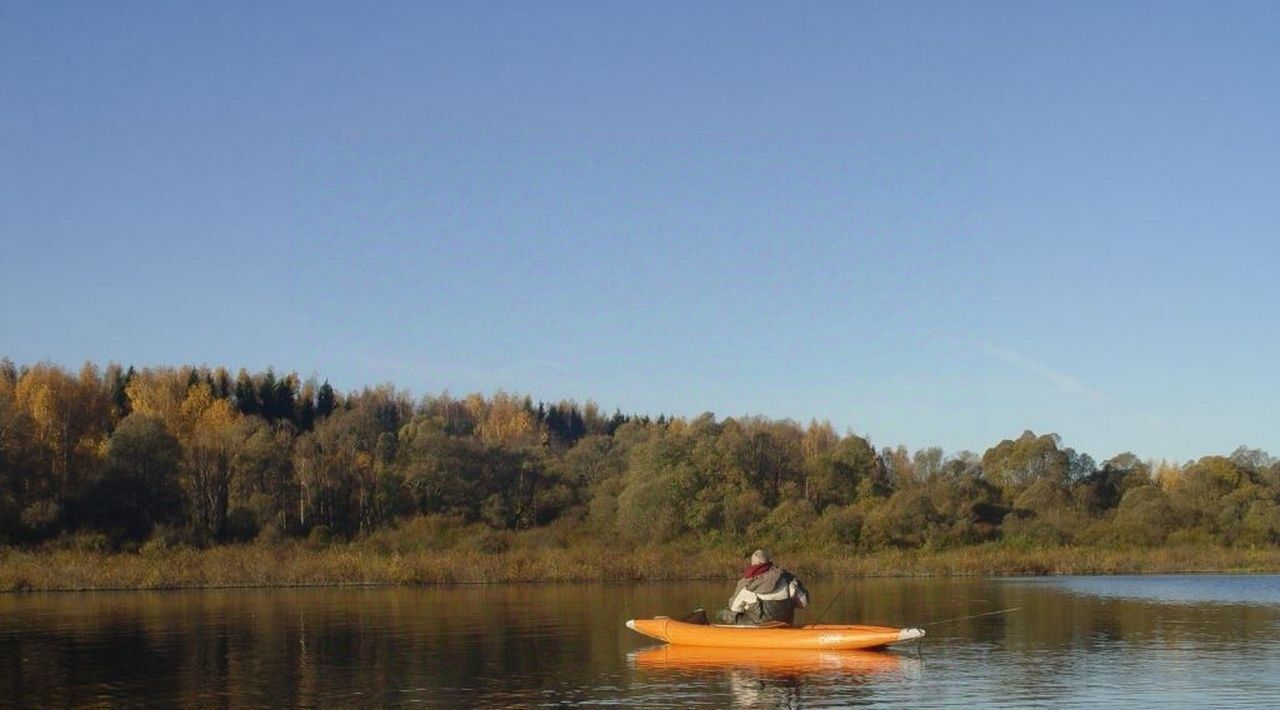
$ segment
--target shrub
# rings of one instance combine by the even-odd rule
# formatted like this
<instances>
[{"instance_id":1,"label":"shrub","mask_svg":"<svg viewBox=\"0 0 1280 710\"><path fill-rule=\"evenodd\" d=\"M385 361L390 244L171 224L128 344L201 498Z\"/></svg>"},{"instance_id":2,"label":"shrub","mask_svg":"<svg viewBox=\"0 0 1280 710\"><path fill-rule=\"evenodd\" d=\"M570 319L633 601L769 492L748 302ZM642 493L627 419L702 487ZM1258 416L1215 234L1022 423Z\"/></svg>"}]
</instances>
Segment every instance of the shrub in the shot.
<instances>
[{"instance_id":1,"label":"shrub","mask_svg":"<svg viewBox=\"0 0 1280 710\"><path fill-rule=\"evenodd\" d=\"M226 524L226 539L235 542L248 542L256 537L260 529L258 518L254 511L244 506L237 506L228 513Z\"/></svg>"},{"instance_id":2,"label":"shrub","mask_svg":"<svg viewBox=\"0 0 1280 710\"><path fill-rule=\"evenodd\" d=\"M437 514L433 515L418 516L404 520L396 529L380 531L371 536L371 539L383 542L389 550L400 553L428 550L433 551L447 549L454 546L464 528L463 519L459 515Z\"/></svg>"},{"instance_id":3,"label":"shrub","mask_svg":"<svg viewBox=\"0 0 1280 710\"><path fill-rule=\"evenodd\" d=\"M138 549L139 553L151 555L183 547L191 547L196 540L193 532L168 525L157 525L153 530L151 536Z\"/></svg>"},{"instance_id":4,"label":"shrub","mask_svg":"<svg viewBox=\"0 0 1280 710\"><path fill-rule=\"evenodd\" d=\"M61 517L62 509L57 503L47 500L42 500L34 503L23 510L20 517L22 524L38 537L44 537L54 531Z\"/></svg>"},{"instance_id":5,"label":"shrub","mask_svg":"<svg viewBox=\"0 0 1280 710\"><path fill-rule=\"evenodd\" d=\"M617 502L618 508L616 522L618 531L631 540L639 542L664 542L674 539L683 531L675 491L668 480L643 480L628 484L619 496Z\"/></svg>"},{"instance_id":6,"label":"shrub","mask_svg":"<svg viewBox=\"0 0 1280 710\"><path fill-rule=\"evenodd\" d=\"M875 508L867 515L863 529L863 542L872 547L921 547L929 538L930 530L942 522L942 518L933 505L928 495L920 489L910 489L897 492L883 504Z\"/></svg>"},{"instance_id":7,"label":"shrub","mask_svg":"<svg viewBox=\"0 0 1280 710\"><path fill-rule=\"evenodd\" d=\"M820 539L837 544L853 545L858 543L861 538L864 519L863 512L854 505L847 506L833 506L826 509L815 525L815 532Z\"/></svg>"},{"instance_id":8,"label":"shrub","mask_svg":"<svg viewBox=\"0 0 1280 710\"><path fill-rule=\"evenodd\" d=\"M279 526L273 522L263 525L255 539L255 542L266 545L273 545L278 543L285 537Z\"/></svg>"},{"instance_id":9,"label":"shrub","mask_svg":"<svg viewBox=\"0 0 1280 710\"><path fill-rule=\"evenodd\" d=\"M1259 545L1273 544L1280 540L1280 506L1271 501L1255 501L1249 508L1241 522L1242 530L1239 541L1246 544Z\"/></svg>"},{"instance_id":10,"label":"shrub","mask_svg":"<svg viewBox=\"0 0 1280 710\"><path fill-rule=\"evenodd\" d=\"M616 491L619 487L616 479L612 479L597 487L588 504L587 523L592 530L599 532L613 532L616 524L618 505Z\"/></svg>"},{"instance_id":11,"label":"shrub","mask_svg":"<svg viewBox=\"0 0 1280 710\"><path fill-rule=\"evenodd\" d=\"M811 503L806 500L791 500L778 504L762 521L751 527L749 533L753 539L767 540L772 544L787 547L809 540L811 526L817 520L817 515Z\"/></svg>"},{"instance_id":12,"label":"shrub","mask_svg":"<svg viewBox=\"0 0 1280 710\"><path fill-rule=\"evenodd\" d=\"M1016 546L1029 548L1061 545L1070 542L1071 536L1051 519L1032 514L1033 515L1011 515L1006 517L1002 527L1002 538Z\"/></svg>"},{"instance_id":13,"label":"shrub","mask_svg":"<svg viewBox=\"0 0 1280 710\"><path fill-rule=\"evenodd\" d=\"M730 496L726 500L723 513L726 530L735 535L745 535L751 527L761 521L768 515L769 511L764 505L761 495L755 490L747 489Z\"/></svg>"},{"instance_id":14,"label":"shrub","mask_svg":"<svg viewBox=\"0 0 1280 710\"><path fill-rule=\"evenodd\" d=\"M487 554L499 554L508 551L511 546L512 533L510 531L494 530L489 530L480 536L477 542L477 546L479 550Z\"/></svg>"},{"instance_id":15,"label":"shrub","mask_svg":"<svg viewBox=\"0 0 1280 710\"><path fill-rule=\"evenodd\" d=\"M53 548L83 553L103 553L110 552L113 548L110 538L105 534L98 532L78 532L73 534L64 534L50 544Z\"/></svg>"},{"instance_id":16,"label":"shrub","mask_svg":"<svg viewBox=\"0 0 1280 710\"><path fill-rule=\"evenodd\" d=\"M1159 487L1152 485L1145 485L1129 490L1120 501L1112 526L1113 535L1118 542L1139 545L1158 545L1164 542L1178 526L1177 514L1166 493Z\"/></svg>"},{"instance_id":17,"label":"shrub","mask_svg":"<svg viewBox=\"0 0 1280 710\"><path fill-rule=\"evenodd\" d=\"M1066 487L1055 481L1047 479L1041 479L1034 482L1019 495L1014 501L1014 508L1030 511L1041 514L1054 510L1061 510L1066 508L1070 501L1070 494Z\"/></svg>"},{"instance_id":18,"label":"shrub","mask_svg":"<svg viewBox=\"0 0 1280 710\"><path fill-rule=\"evenodd\" d=\"M332 534L329 527L325 525L317 525L310 530L307 537L307 542L309 546L316 547L324 546L330 544L332 540Z\"/></svg>"}]
</instances>

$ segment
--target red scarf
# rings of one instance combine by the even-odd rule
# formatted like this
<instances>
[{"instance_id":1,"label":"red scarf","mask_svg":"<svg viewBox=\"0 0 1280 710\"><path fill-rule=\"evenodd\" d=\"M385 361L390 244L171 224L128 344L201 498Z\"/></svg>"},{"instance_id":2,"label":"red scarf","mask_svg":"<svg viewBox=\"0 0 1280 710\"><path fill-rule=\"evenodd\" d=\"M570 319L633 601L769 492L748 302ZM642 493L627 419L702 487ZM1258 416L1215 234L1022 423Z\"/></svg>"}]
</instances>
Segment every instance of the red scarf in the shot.
<instances>
[{"instance_id":1,"label":"red scarf","mask_svg":"<svg viewBox=\"0 0 1280 710\"><path fill-rule=\"evenodd\" d=\"M750 565L743 571L743 579L749 579L754 578L762 574L772 567L772 562L765 562L760 564Z\"/></svg>"}]
</instances>

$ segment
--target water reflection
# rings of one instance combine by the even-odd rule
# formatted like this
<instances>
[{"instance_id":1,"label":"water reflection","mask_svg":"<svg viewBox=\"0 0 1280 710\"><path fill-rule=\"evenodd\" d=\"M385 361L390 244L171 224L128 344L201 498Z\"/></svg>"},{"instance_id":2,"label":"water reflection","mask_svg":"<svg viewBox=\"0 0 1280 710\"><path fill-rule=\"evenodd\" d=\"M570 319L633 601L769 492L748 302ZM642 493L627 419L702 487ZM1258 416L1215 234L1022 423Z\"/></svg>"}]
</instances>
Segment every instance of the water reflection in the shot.
<instances>
[{"instance_id":1,"label":"water reflection","mask_svg":"<svg viewBox=\"0 0 1280 710\"><path fill-rule=\"evenodd\" d=\"M837 674L843 677L897 671L902 669L902 660L897 654L886 652L783 649L772 651L752 649L707 648L663 645L634 652L629 656L634 667L654 671L698 672L725 670L750 670L761 675L801 678Z\"/></svg>"},{"instance_id":2,"label":"water reflection","mask_svg":"<svg viewBox=\"0 0 1280 710\"><path fill-rule=\"evenodd\" d=\"M1273 605L1280 601L1280 577L1268 575L1258 576L1236 575L1232 576L1212 575L1147 575L1143 576L1108 576L1049 578L1016 581L1023 584L1041 584L1053 586L1073 593L1116 598L1144 599L1167 604L1246 604Z\"/></svg>"},{"instance_id":3,"label":"water reflection","mask_svg":"<svg viewBox=\"0 0 1280 710\"><path fill-rule=\"evenodd\" d=\"M53 706L117 704L216 707L395 705L418 703L441 707L629 704L649 706L835 706L874 702L961 706L1091 705L1096 703L1262 705L1280 695L1280 585L1277 577L1194 577L1186 578L1072 578L1049 580L849 580L825 620L904 626L1009 607L1023 607L1017 613L959 621L930 628L918 658L912 646L897 652L762 659L658 646L622 626L625 619L715 606L726 591L721 583L683 583L636 585L524 585L405 589L235 590L197 592L0 595L0 705ZM841 588L830 582L811 585L818 608Z\"/></svg>"},{"instance_id":4,"label":"water reflection","mask_svg":"<svg viewBox=\"0 0 1280 710\"><path fill-rule=\"evenodd\" d=\"M590 623L576 618L546 590L464 588L453 590L342 590L122 593L3 598L0 609L0 691L44 705L65 705L145 697L201 706L322 705L327 703L392 704L411 696L446 704L454 697L496 696L548 680L563 668L590 667L598 638L578 633Z\"/></svg>"},{"instance_id":5,"label":"water reflection","mask_svg":"<svg viewBox=\"0 0 1280 710\"><path fill-rule=\"evenodd\" d=\"M874 682L874 676L902 673L905 667L918 663L917 659L905 659L896 653L860 651L777 650L706 648L663 645L633 652L629 656L632 666L674 685L723 681L735 706L747 708L764 707L803 707L839 697L846 703L856 694L858 687Z\"/></svg>"}]
</instances>

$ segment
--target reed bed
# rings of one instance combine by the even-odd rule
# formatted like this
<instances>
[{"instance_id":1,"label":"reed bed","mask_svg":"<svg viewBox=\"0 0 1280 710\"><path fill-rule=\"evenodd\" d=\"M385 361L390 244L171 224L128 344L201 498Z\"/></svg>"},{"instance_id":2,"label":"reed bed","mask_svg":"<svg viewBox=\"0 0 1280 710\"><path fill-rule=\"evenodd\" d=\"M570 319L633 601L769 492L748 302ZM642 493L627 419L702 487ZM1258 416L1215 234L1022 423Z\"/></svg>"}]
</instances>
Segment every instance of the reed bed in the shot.
<instances>
[{"instance_id":1,"label":"reed bed","mask_svg":"<svg viewBox=\"0 0 1280 710\"><path fill-rule=\"evenodd\" d=\"M618 550L597 544L537 547L519 545L494 552L467 548L397 550L364 541L319 546L293 542L215 547L202 550L180 547L129 553L68 549L32 549L0 548L0 592L34 591L374 585L423 585L514 582L647 581L683 579L733 579L742 563L738 552L724 549L701 550L669 546ZM1242 573L1280 572L1280 549L1203 546L1118 549L1075 547L1026 549L996 543L952 550L889 550L863 554L847 550L779 553L784 564L808 579L831 577L959 576L1014 576L1079 574Z\"/></svg>"}]
</instances>

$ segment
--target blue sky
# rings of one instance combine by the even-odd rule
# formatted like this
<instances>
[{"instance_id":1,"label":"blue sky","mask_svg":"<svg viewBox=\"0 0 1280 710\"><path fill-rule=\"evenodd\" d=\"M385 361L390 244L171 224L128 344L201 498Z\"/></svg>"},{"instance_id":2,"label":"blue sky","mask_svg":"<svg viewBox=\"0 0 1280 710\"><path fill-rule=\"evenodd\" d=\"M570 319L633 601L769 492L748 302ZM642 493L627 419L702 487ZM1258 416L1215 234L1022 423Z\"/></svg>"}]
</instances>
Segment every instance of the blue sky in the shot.
<instances>
[{"instance_id":1,"label":"blue sky","mask_svg":"<svg viewBox=\"0 0 1280 710\"><path fill-rule=\"evenodd\" d=\"M632 412L826 418L881 445L979 450L1030 427L1102 460L1122 451L1181 460L1249 445L1280 453L1277 304L1280 218L1280 6L1273 3L834 3L830 4L494 3L129 3L4 3L0 14L0 352L18 362L204 364L316 374L343 389L390 381L414 393L519 391L547 401L570 397Z\"/></svg>"}]
</instances>

